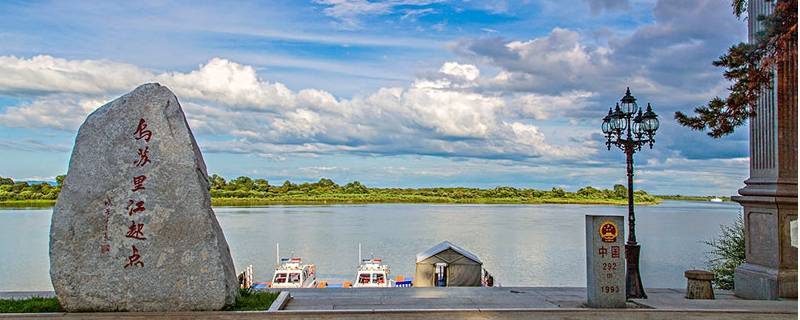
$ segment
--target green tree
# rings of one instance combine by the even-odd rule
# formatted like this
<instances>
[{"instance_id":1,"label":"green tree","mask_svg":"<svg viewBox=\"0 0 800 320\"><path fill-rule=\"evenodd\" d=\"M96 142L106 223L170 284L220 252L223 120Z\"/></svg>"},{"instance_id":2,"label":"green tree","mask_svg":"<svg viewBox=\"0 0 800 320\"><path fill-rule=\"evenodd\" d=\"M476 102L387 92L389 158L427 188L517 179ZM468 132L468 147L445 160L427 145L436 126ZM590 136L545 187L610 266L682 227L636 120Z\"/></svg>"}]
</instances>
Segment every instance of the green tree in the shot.
<instances>
[{"instance_id":1,"label":"green tree","mask_svg":"<svg viewBox=\"0 0 800 320\"><path fill-rule=\"evenodd\" d=\"M601 191L591 186L586 186L586 187L579 189L577 192L578 195L586 197L596 196L596 195L601 193Z\"/></svg>"},{"instance_id":2,"label":"green tree","mask_svg":"<svg viewBox=\"0 0 800 320\"><path fill-rule=\"evenodd\" d=\"M335 188L339 186L335 183L335 182L330 179L325 178L321 178L316 184L317 187L328 188Z\"/></svg>"},{"instance_id":3,"label":"green tree","mask_svg":"<svg viewBox=\"0 0 800 320\"><path fill-rule=\"evenodd\" d=\"M627 189L628 188L623 185L619 184L615 184L613 187L613 191L614 197L619 198L627 198L628 194L627 193Z\"/></svg>"},{"instance_id":4,"label":"green tree","mask_svg":"<svg viewBox=\"0 0 800 320\"><path fill-rule=\"evenodd\" d=\"M743 220L740 215L732 225L720 225L721 233L717 238L703 243L711 247L707 263L710 271L715 273L715 278L712 283L718 288L729 290L734 289L734 269L745 261L745 244Z\"/></svg>"},{"instance_id":5,"label":"green tree","mask_svg":"<svg viewBox=\"0 0 800 320\"><path fill-rule=\"evenodd\" d=\"M29 188L29 184L26 182L21 182L17 181L19 182L15 182L13 186L13 191L19 193Z\"/></svg>"},{"instance_id":6,"label":"green tree","mask_svg":"<svg viewBox=\"0 0 800 320\"><path fill-rule=\"evenodd\" d=\"M221 190L225 189L226 184L226 180L222 177L216 174L214 174L209 178L210 182L212 191L213 190Z\"/></svg>"},{"instance_id":7,"label":"green tree","mask_svg":"<svg viewBox=\"0 0 800 320\"><path fill-rule=\"evenodd\" d=\"M293 183L288 180L287 180L282 184L281 188L283 192L285 192L295 190L297 189L297 185Z\"/></svg>"},{"instance_id":8,"label":"green tree","mask_svg":"<svg viewBox=\"0 0 800 320\"><path fill-rule=\"evenodd\" d=\"M0 185L13 185L16 183L12 180L14 179L8 178L0 177Z\"/></svg>"},{"instance_id":9,"label":"green tree","mask_svg":"<svg viewBox=\"0 0 800 320\"><path fill-rule=\"evenodd\" d=\"M59 175L55 177L55 178L57 185L57 186L62 187L65 179L66 175Z\"/></svg>"},{"instance_id":10,"label":"green tree","mask_svg":"<svg viewBox=\"0 0 800 320\"><path fill-rule=\"evenodd\" d=\"M369 193L369 191L367 187L362 184L358 181L348 182L344 187L344 191L345 193L354 194L364 194Z\"/></svg>"},{"instance_id":11,"label":"green tree","mask_svg":"<svg viewBox=\"0 0 800 320\"><path fill-rule=\"evenodd\" d=\"M240 176L230 181L229 184L234 186L233 190L249 191L253 190L255 188L255 184L253 180L249 177L244 176Z\"/></svg>"},{"instance_id":12,"label":"green tree","mask_svg":"<svg viewBox=\"0 0 800 320\"><path fill-rule=\"evenodd\" d=\"M260 179L260 178L254 180L254 190L261 192L268 192L270 188L269 182L265 179Z\"/></svg>"},{"instance_id":13,"label":"green tree","mask_svg":"<svg viewBox=\"0 0 800 320\"><path fill-rule=\"evenodd\" d=\"M557 187L553 187L551 190L551 192L552 196L557 197L564 197L566 194L565 190L563 188Z\"/></svg>"},{"instance_id":14,"label":"green tree","mask_svg":"<svg viewBox=\"0 0 800 320\"><path fill-rule=\"evenodd\" d=\"M756 19L764 26L763 31L756 34L754 43L739 43L729 48L728 52L712 63L716 66L725 68L724 77L733 83L729 88L729 94L727 98L714 97L707 105L695 108L693 116L688 116L680 111L675 113L675 119L682 125L698 131L709 130L707 135L717 138L730 134L738 127L744 124L748 118L755 115L755 107L760 93L766 88L772 88L774 70L788 59L797 59L797 0L776 0L773 13L767 16L749 17L749 19ZM733 0L733 12L739 18L746 10L747 0ZM797 64L791 64L792 69L779 71L797 74Z\"/></svg>"}]
</instances>

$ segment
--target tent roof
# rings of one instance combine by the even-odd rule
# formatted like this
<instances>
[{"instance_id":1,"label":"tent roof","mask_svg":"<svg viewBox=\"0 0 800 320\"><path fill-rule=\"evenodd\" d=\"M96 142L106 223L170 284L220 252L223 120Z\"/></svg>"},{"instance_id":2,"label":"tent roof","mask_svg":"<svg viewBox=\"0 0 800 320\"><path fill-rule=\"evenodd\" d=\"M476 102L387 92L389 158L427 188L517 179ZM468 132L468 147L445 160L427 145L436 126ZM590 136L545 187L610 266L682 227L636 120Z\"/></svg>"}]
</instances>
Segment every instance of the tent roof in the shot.
<instances>
[{"instance_id":1,"label":"tent roof","mask_svg":"<svg viewBox=\"0 0 800 320\"><path fill-rule=\"evenodd\" d=\"M448 249L452 249L457 252L466 257L478 263L482 264L481 260L474 254L458 246L447 241L443 241L435 246L423 252L417 254L417 263L418 263Z\"/></svg>"}]
</instances>

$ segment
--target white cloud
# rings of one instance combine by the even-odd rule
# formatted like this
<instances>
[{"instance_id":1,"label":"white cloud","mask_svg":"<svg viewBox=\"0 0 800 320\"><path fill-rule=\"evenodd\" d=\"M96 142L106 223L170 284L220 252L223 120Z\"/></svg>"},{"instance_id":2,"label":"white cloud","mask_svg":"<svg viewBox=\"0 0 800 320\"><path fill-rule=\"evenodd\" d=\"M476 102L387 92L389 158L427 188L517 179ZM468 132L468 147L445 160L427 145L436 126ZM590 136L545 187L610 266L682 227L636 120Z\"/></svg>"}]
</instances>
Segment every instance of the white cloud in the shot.
<instances>
[{"instance_id":1,"label":"white cloud","mask_svg":"<svg viewBox=\"0 0 800 320\"><path fill-rule=\"evenodd\" d=\"M453 49L458 53L484 63L500 67L501 71L493 78L486 81L485 86L499 90L554 92L571 89L576 90L594 89L599 85L598 80L604 78L612 70L608 58L614 52L605 47L589 46L582 43L580 34L572 29L554 28L548 35L524 41L509 41L499 38L464 39L453 44Z\"/></svg>"},{"instance_id":2,"label":"white cloud","mask_svg":"<svg viewBox=\"0 0 800 320\"><path fill-rule=\"evenodd\" d=\"M108 99L83 97L72 94L57 94L47 96L37 99L30 103L17 106L7 107L0 115L0 124L9 127L48 128L71 131L78 127L85 119L88 114L101 105L108 101Z\"/></svg>"},{"instance_id":3,"label":"white cloud","mask_svg":"<svg viewBox=\"0 0 800 320\"><path fill-rule=\"evenodd\" d=\"M0 92L19 94L27 92L42 93L80 93L101 94L111 91L126 90L130 88L131 84L140 83L152 75L138 67L132 65L101 60L69 60L43 55L39 55L28 59L24 59L11 56L0 56L0 85Z\"/></svg>"},{"instance_id":4,"label":"white cloud","mask_svg":"<svg viewBox=\"0 0 800 320\"><path fill-rule=\"evenodd\" d=\"M293 104L293 93L284 85L280 83L271 83L261 80L253 67L239 64L225 59L214 58L197 70L186 73L174 72L162 74L156 77L156 80L170 87L179 97L207 100L235 106L263 108L288 106Z\"/></svg>"},{"instance_id":5,"label":"white cloud","mask_svg":"<svg viewBox=\"0 0 800 320\"><path fill-rule=\"evenodd\" d=\"M499 68L501 73L481 86L495 90L555 94L568 90L580 90L601 93L604 101L614 101L627 85L637 94L662 104L672 104L670 113L676 109L689 110L716 95L724 95L729 84L722 76L722 70L710 64L732 44L744 40L744 24L725 11L725 3L712 0L657 1L652 11L653 21L628 30L617 30L605 27L600 30L569 29L556 27L547 35L524 40L505 39L495 36L458 40L450 46L455 52L475 62ZM587 0L595 11L624 10L630 6L629 1L611 0ZM582 113L596 118L594 113ZM717 28L707 28L713 24Z\"/></svg>"},{"instance_id":6,"label":"white cloud","mask_svg":"<svg viewBox=\"0 0 800 320\"><path fill-rule=\"evenodd\" d=\"M419 18L423 16L431 14L436 13L436 10L432 8L426 8L422 9L418 9L406 10L404 15L401 18L401 20L406 20L415 21Z\"/></svg>"},{"instance_id":7,"label":"white cloud","mask_svg":"<svg viewBox=\"0 0 800 320\"><path fill-rule=\"evenodd\" d=\"M456 62L445 62L440 69L441 73L464 79L468 81L473 81L477 79L480 75L480 70L476 66L467 64L460 64Z\"/></svg>"},{"instance_id":8,"label":"white cloud","mask_svg":"<svg viewBox=\"0 0 800 320\"><path fill-rule=\"evenodd\" d=\"M314 0L315 3L327 6L323 11L326 15L334 18L339 21L339 26L344 29L357 29L361 27L360 17L367 15L382 15L394 12L395 8L401 6L423 6L443 1L441 0L390 0L386 1L350 0ZM406 10L403 18L407 19L417 17L421 15L432 13L432 9L428 8L413 10Z\"/></svg>"},{"instance_id":9,"label":"white cloud","mask_svg":"<svg viewBox=\"0 0 800 320\"><path fill-rule=\"evenodd\" d=\"M513 105L520 114L538 120L544 120L558 118L569 117L571 113L583 109L588 105L588 101L594 94L590 92L576 90L563 93L559 95L548 95L532 93L521 95L514 100Z\"/></svg>"},{"instance_id":10,"label":"white cloud","mask_svg":"<svg viewBox=\"0 0 800 320\"><path fill-rule=\"evenodd\" d=\"M230 137L231 143L207 147L213 151L248 152L274 156L284 152L307 154L334 152L381 154L422 154L459 157L520 159L542 157L585 157L593 153L582 145L556 146L550 144L534 123L521 122L520 117L547 117L581 103L590 93L572 92L557 96L524 96L516 99L478 92L476 87L481 80L477 66L452 62L444 63L432 79L421 78L407 87L382 88L371 94L342 99L320 89L291 90L282 84L261 79L253 67L216 57L192 71L155 73L134 67L111 62L75 61L40 56L29 59L1 57L6 60L26 67L17 69L12 76L20 80L10 84L0 84L0 91L18 94L36 92L31 103L7 108L0 112L0 124L10 127L48 127L66 130L75 130L88 113L113 97L145 81L157 81L172 89L182 102L189 122L195 132ZM34 88L59 88L69 93L48 93ZM64 79L74 79L68 87L59 87ZM48 68L62 70L57 76L47 72ZM93 66L83 69L69 66ZM110 81L93 83L100 78ZM571 148L581 152L565 152ZM560 111L548 110L552 106Z\"/></svg>"}]
</instances>

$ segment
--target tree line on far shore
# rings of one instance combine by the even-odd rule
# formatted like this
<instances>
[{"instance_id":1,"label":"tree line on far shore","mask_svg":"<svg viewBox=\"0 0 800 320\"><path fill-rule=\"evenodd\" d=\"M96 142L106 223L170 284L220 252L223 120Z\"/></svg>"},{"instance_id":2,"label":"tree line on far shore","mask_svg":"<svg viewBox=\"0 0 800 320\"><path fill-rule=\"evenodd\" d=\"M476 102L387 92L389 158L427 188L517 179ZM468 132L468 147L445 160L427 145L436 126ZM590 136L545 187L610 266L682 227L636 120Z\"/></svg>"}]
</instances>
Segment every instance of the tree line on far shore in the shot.
<instances>
[{"instance_id":1,"label":"tree line on far shore","mask_svg":"<svg viewBox=\"0 0 800 320\"><path fill-rule=\"evenodd\" d=\"M56 177L56 183L55 185L45 182L35 183L31 183L23 181L14 181L13 179L5 177L0 177L0 201L19 200L53 200L57 199L59 193L65 177L65 175L60 175Z\"/></svg>"},{"instance_id":2,"label":"tree line on far shore","mask_svg":"<svg viewBox=\"0 0 800 320\"><path fill-rule=\"evenodd\" d=\"M435 197L456 199L545 198L580 199L607 199L616 200L627 199L627 188L621 184L614 185L613 189L598 189L591 186L584 187L574 192L567 191L559 187L554 187L550 190L543 190L503 186L489 189L458 187L410 188L370 188L357 181L353 181L341 186L330 179L323 178L316 182L295 184L288 180L279 185L271 185L266 179L254 179L243 176L227 181L222 177L215 174L210 177L212 198L267 198L271 196L288 195L310 195L341 194L383 196L397 195ZM643 201L647 202L656 201L655 197L642 190L638 190L633 193L637 201Z\"/></svg>"},{"instance_id":3,"label":"tree line on far shore","mask_svg":"<svg viewBox=\"0 0 800 320\"><path fill-rule=\"evenodd\" d=\"M243 176L229 180L214 174L209 177L211 197L217 199L300 199L310 201L317 199L355 199L367 202L384 200L411 201L415 199L424 202L463 202L497 199L516 200L521 203L531 199L557 199L582 201L595 200L602 202L627 200L627 187L617 184L611 189L600 189L590 186L581 188L574 192L555 187L549 190L543 190L503 186L489 189L457 187L413 188L370 188L358 181L354 181L341 185L330 179L323 178L316 182L294 183L287 180L279 185L271 185L266 179L254 178ZM31 183L0 177L0 201L29 200L56 200L65 176L61 175L56 178L56 183ZM638 189L634 194L636 202L657 202L658 198Z\"/></svg>"}]
</instances>

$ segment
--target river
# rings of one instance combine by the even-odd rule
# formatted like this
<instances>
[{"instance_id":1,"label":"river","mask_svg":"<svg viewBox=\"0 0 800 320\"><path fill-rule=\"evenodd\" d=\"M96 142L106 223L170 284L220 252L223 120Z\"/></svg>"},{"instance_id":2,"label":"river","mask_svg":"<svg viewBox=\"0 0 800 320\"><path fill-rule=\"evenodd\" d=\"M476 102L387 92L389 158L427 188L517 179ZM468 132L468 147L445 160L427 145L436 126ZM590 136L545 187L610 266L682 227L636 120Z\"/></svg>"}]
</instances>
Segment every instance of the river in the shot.
<instances>
[{"instance_id":1,"label":"river","mask_svg":"<svg viewBox=\"0 0 800 320\"><path fill-rule=\"evenodd\" d=\"M237 271L253 264L256 281L269 281L276 254L275 244L279 242L283 256L295 255L317 265L319 279L333 282L352 280L358 261L358 243L362 244L364 256L380 257L391 267L392 275L414 276L415 255L444 240L448 240L478 255L499 284L506 286L586 286L584 218L586 214L609 215L626 213L626 206L568 205L462 205L440 204L368 204L364 205L230 207L214 207L229 244ZM659 205L637 207L637 239L642 246L641 261L642 280L646 287L685 288L684 270L704 267L708 246L702 242L718 236L720 224L731 224L742 211L737 203L666 201ZM51 209L0 209L0 291L35 290L52 290L49 277L48 240Z\"/></svg>"}]
</instances>

